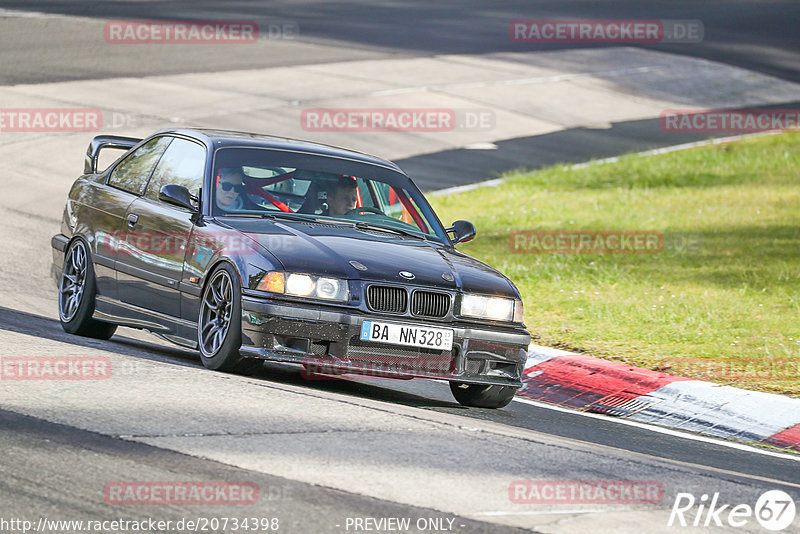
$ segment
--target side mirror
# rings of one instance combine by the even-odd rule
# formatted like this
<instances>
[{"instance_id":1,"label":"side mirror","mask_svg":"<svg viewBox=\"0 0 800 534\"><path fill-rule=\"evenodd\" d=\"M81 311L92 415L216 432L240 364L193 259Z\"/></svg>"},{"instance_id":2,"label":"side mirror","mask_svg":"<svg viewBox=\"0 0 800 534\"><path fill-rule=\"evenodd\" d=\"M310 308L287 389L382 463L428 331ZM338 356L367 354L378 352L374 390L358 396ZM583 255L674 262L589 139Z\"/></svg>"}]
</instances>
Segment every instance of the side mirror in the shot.
<instances>
[{"instance_id":1,"label":"side mirror","mask_svg":"<svg viewBox=\"0 0 800 534\"><path fill-rule=\"evenodd\" d=\"M160 201L188 209L195 212L199 210L191 201L197 201L197 198L192 196L185 186L174 184L161 186L158 197Z\"/></svg>"},{"instance_id":2,"label":"side mirror","mask_svg":"<svg viewBox=\"0 0 800 534\"><path fill-rule=\"evenodd\" d=\"M453 242L454 244L471 241L476 235L476 230L474 226L470 221L459 220L454 222L452 227L445 229L449 233L453 233L454 237Z\"/></svg>"}]
</instances>

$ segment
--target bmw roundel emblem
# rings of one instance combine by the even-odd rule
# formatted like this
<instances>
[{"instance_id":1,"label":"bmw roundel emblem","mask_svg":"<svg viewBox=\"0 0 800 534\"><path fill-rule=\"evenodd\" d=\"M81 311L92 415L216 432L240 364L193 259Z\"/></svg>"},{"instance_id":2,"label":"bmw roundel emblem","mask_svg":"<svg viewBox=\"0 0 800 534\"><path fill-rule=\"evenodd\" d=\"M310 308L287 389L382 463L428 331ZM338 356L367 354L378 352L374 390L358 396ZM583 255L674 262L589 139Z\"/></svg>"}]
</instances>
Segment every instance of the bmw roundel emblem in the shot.
<instances>
[{"instance_id":1,"label":"bmw roundel emblem","mask_svg":"<svg viewBox=\"0 0 800 534\"><path fill-rule=\"evenodd\" d=\"M410 280L415 278L415 276L413 273L406 271L400 271L399 274L403 277Z\"/></svg>"}]
</instances>

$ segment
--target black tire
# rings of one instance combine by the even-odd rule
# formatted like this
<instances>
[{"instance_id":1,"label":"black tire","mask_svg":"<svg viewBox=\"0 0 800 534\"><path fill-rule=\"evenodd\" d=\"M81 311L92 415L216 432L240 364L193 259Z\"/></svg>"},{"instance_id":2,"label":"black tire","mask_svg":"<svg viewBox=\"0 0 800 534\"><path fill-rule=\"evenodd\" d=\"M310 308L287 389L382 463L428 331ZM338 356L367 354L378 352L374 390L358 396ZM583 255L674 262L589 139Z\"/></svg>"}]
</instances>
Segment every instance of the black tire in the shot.
<instances>
[{"instance_id":1,"label":"black tire","mask_svg":"<svg viewBox=\"0 0 800 534\"><path fill-rule=\"evenodd\" d=\"M463 406L495 409L507 406L513 399L518 388L511 386L469 384L458 382L450 382L450 388L453 395L458 402Z\"/></svg>"},{"instance_id":2,"label":"black tire","mask_svg":"<svg viewBox=\"0 0 800 534\"><path fill-rule=\"evenodd\" d=\"M82 239L77 239L70 244L66 252L58 294L59 318L62 328L68 333L98 339L109 339L115 333L117 325L96 320L92 318L95 308L95 300L97 289L93 265L86 243Z\"/></svg>"},{"instance_id":3,"label":"black tire","mask_svg":"<svg viewBox=\"0 0 800 534\"><path fill-rule=\"evenodd\" d=\"M229 263L222 263L209 277L202 294L197 332L198 345L203 365L210 370L244 372L254 367L254 360L243 358L239 351L242 339L241 330L242 315L241 310L241 290L238 273Z\"/></svg>"}]
</instances>

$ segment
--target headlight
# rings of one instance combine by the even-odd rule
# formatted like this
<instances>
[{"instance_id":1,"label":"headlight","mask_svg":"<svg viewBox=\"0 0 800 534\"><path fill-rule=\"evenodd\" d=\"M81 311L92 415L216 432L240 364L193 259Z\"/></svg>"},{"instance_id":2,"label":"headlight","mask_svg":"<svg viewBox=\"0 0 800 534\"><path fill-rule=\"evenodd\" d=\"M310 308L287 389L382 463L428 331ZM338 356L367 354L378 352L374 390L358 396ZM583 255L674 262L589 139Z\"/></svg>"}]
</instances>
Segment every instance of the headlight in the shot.
<instances>
[{"instance_id":1,"label":"headlight","mask_svg":"<svg viewBox=\"0 0 800 534\"><path fill-rule=\"evenodd\" d=\"M347 280L296 273L285 273L276 271L267 273L258 284L257 289L270 292L302 297L315 298L338 301L346 301L350 298Z\"/></svg>"},{"instance_id":2,"label":"headlight","mask_svg":"<svg viewBox=\"0 0 800 534\"><path fill-rule=\"evenodd\" d=\"M461 315L466 316L498 321L515 322L522 322L522 302L517 299L513 299L498 297L491 297L469 294L462 295L461 306Z\"/></svg>"}]
</instances>

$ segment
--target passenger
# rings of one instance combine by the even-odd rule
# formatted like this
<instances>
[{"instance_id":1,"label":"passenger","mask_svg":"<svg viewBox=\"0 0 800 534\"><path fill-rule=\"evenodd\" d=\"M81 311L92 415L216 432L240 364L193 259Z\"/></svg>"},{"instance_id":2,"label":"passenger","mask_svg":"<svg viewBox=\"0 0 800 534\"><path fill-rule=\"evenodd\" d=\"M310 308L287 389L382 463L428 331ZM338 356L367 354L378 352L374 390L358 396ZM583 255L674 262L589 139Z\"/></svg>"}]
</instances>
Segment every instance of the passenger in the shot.
<instances>
[{"instance_id":1,"label":"passenger","mask_svg":"<svg viewBox=\"0 0 800 534\"><path fill-rule=\"evenodd\" d=\"M332 190L329 190L327 200L329 210L328 213L331 216L339 216L344 215L356 207L357 199L357 184L356 180L348 176L341 176Z\"/></svg>"}]
</instances>

